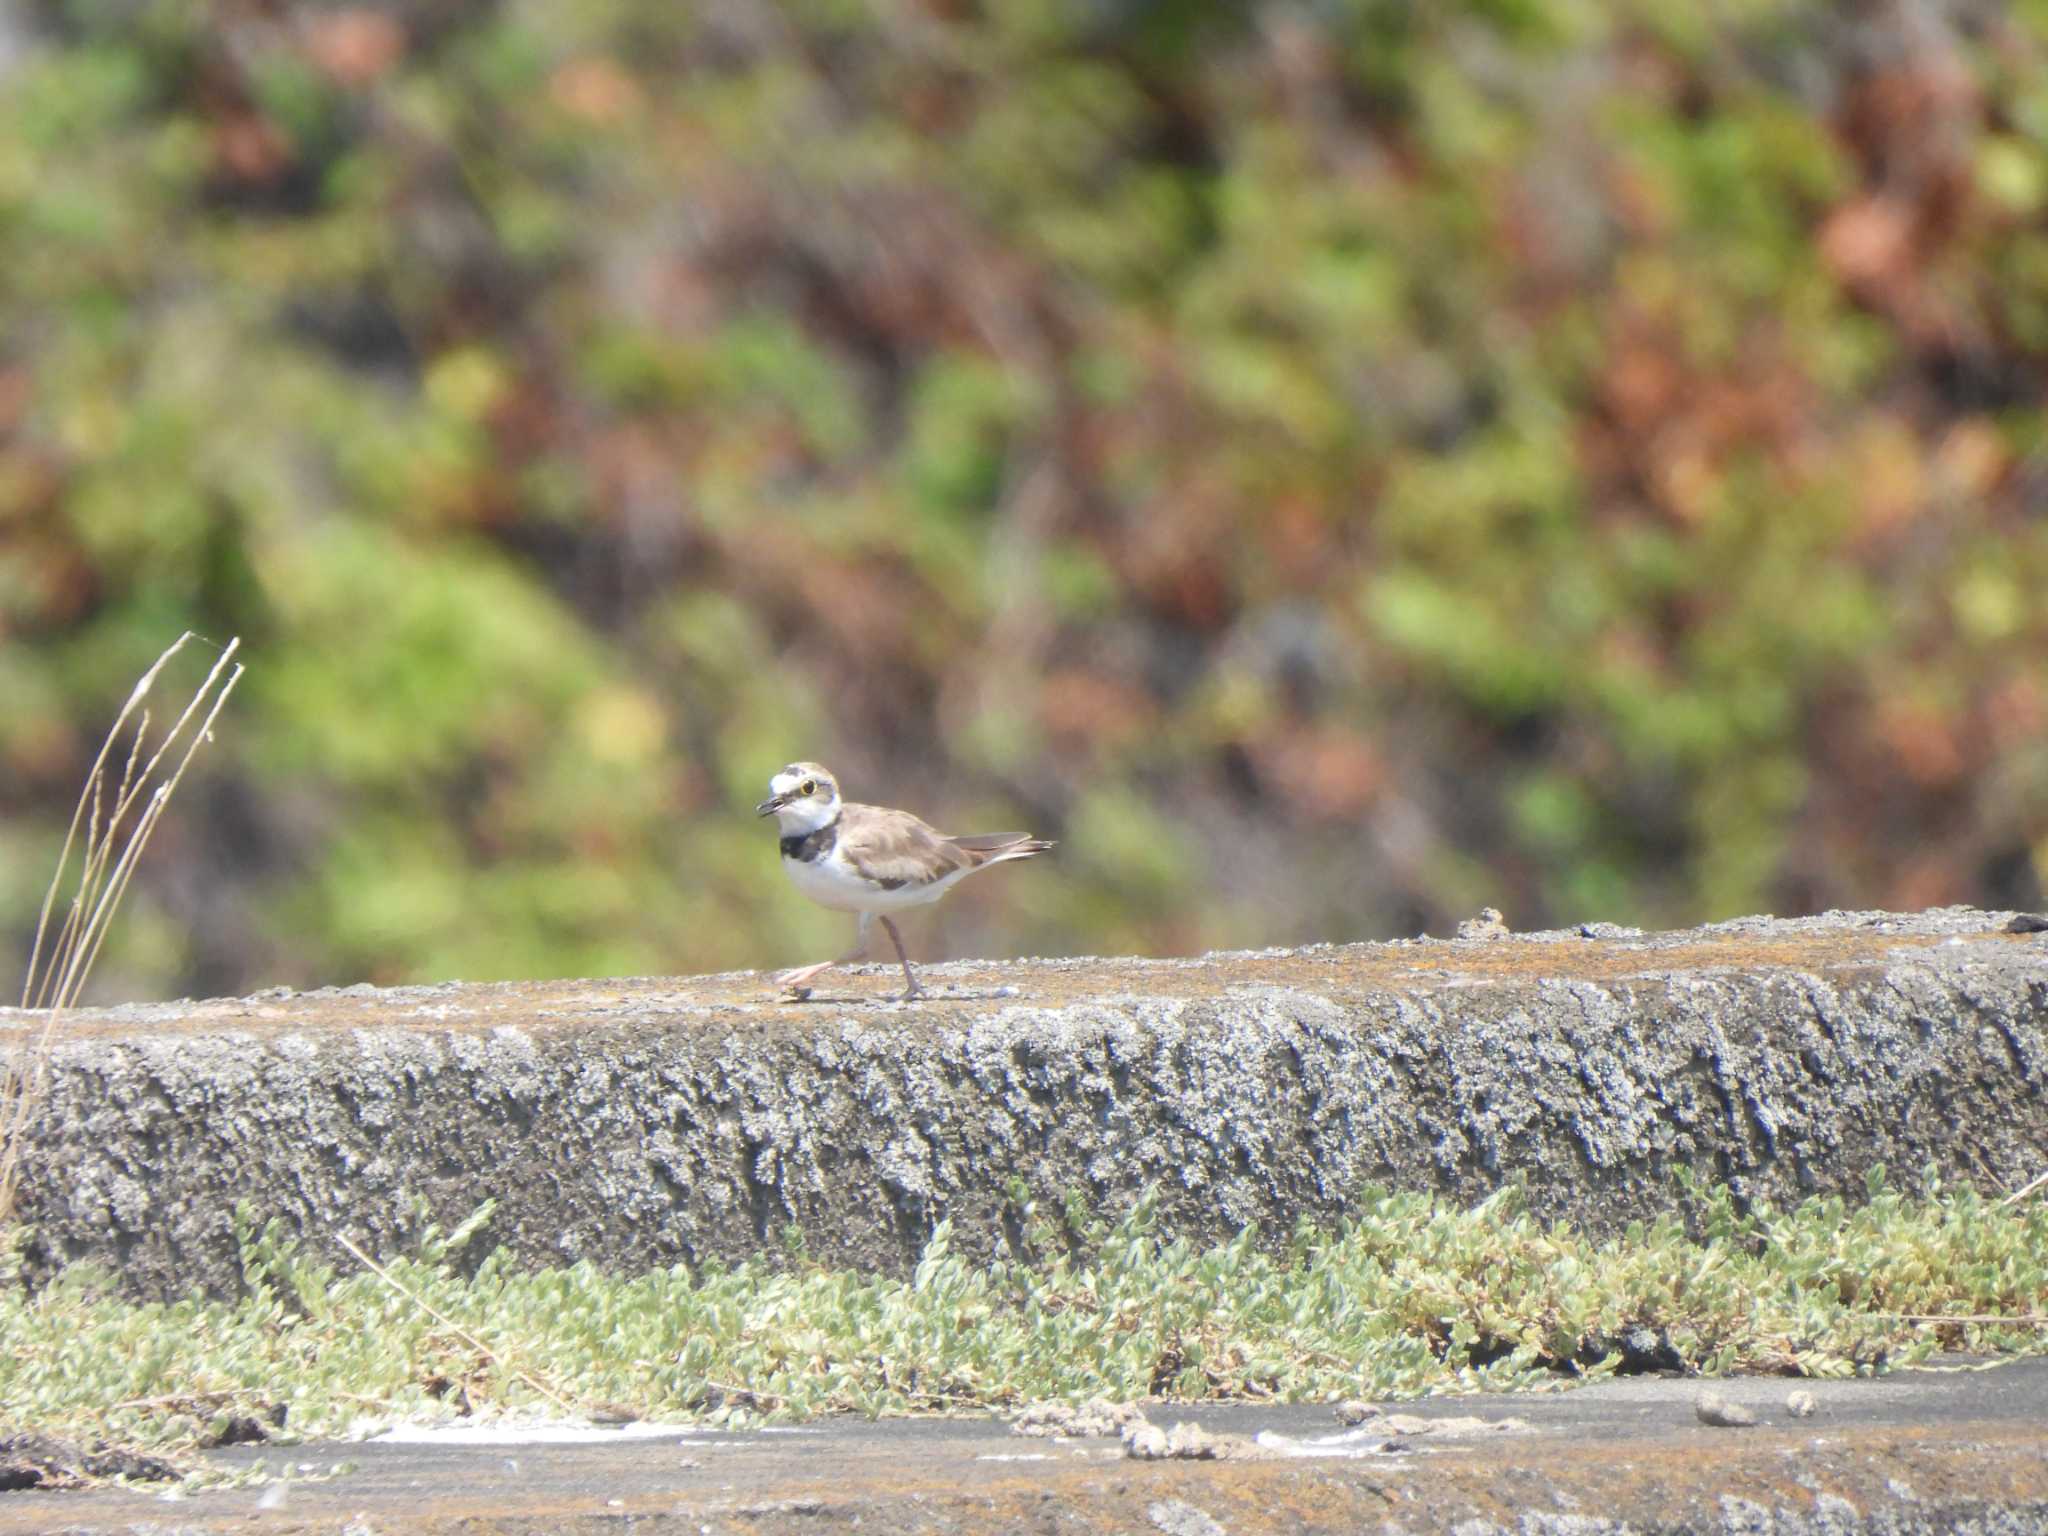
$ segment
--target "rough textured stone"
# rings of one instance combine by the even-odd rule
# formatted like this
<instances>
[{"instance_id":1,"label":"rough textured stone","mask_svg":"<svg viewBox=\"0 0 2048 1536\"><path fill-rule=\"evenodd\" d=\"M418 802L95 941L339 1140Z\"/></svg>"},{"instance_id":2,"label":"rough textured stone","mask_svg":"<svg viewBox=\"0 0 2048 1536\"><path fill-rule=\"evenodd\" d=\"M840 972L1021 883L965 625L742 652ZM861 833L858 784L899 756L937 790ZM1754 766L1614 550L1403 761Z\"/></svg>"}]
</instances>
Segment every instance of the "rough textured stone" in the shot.
<instances>
[{"instance_id":1,"label":"rough textured stone","mask_svg":"<svg viewBox=\"0 0 2048 1536\"><path fill-rule=\"evenodd\" d=\"M491 1196L501 1202L487 1237L529 1264L586 1259L627 1269L775 1251L793 1227L815 1257L902 1271L945 1217L957 1249L986 1254L1022 1239L1013 1188L1055 1201L1074 1190L1108 1218L1156 1184L1163 1227L1200 1240L1342 1214L1371 1182L1474 1200L1522 1178L1537 1209L1603 1230L1670 1208L1678 1169L1727 1180L1743 1198L1859 1190L1872 1163L2009 1188L2036 1172L2048 1134L2048 944L2004 931L2010 914L1951 909L1909 916L1846 913L1625 938L1558 933L1225 954L1192 960L1040 961L931 967L932 999L892 1005L886 968L866 968L805 1005L779 1001L760 975L325 991L83 1012L67 1022L29 1149L24 1205L36 1270L81 1257L113 1263L138 1295L237 1285L233 1206L286 1218L317 1249L347 1264L333 1233L388 1252L411 1241L413 1196L448 1224ZM0 1049L21 1049L35 1018L0 1010Z\"/></svg>"},{"instance_id":2,"label":"rough textured stone","mask_svg":"<svg viewBox=\"0 0 2048 1536\"><path fill-rule=\"evenodd\" d=\"M1153 1501L1146 1509L1149 1522L1167 1536L1225 1536L1225 1528L1205 1511L1177 1499Z\"/></svg>"},{"instance_id":3,"label":"rough textured stone","mask_svg":"<svg viewBox=\"0 0 2048 1536\"><path fill-rule=\"evenodd\" d=\"M96 1480L123 1477L136 1481L158 1481L176 1477L175 1469L163 1460L122 1449L81 1443L33 1432L0 1435L0 1493L37 1489L67 1489Z\"/></svg>"}]
</instances>

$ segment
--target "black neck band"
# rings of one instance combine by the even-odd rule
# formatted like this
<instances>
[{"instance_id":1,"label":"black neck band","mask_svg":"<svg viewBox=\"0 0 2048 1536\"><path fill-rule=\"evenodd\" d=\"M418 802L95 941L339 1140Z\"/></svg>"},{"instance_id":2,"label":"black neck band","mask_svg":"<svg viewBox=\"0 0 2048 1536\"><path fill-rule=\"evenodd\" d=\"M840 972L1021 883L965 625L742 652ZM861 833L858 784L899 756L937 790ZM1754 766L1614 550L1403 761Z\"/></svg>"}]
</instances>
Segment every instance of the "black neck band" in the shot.
<instances>
[{"instance_id":1,"label":"black neck band","mask_svg":"<svg viewBox=\"0 0 2048 1536\"><path fill-rule=\"evenodd\" d=\"M833 820L805 834L781 836L779 844L783 859L793 859L803 862L811 862L829 854L836 845L839 817L835 815Z\"/></svg>"}]
</instances>

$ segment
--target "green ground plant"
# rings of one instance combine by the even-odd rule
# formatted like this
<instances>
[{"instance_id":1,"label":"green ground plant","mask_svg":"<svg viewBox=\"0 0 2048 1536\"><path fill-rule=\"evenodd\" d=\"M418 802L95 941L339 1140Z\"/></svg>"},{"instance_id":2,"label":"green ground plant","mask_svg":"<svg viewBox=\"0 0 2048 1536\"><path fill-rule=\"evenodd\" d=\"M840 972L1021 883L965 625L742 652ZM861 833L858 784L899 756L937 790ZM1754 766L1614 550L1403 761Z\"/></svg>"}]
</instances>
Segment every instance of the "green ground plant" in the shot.
<instances>
[{"instance_id":1,"label":"green ground plant","mask_svg":"<svg viewBox=\"0 0 2048 1536\"><path fill-rule=\"evenodd\" d=\"M793 1247L778 1260L618 1277L588 1266L520 1272L497 1249L473 1265L457 1262L488 1228L489 1206L452 1231L426 1225L412 1255L346 1274L314 1258L277 1223L243 1212L244 1296L141 1305L119 1299L109 1276L74 1268L37 1293L0 1294L0 1420L175 1451L219 1436L231 1418L284 1407L290 1438L359 1435L396 1422L575 1410L735 1425L836 1413L875 1415L1001 1409L1048 1397L1325 1400L1564 1386L1653 1361L1700 1373L1868 1374L1951 1350L2014 1355L2048 1347L2048 1201L1996 1202L1966 1188L1899 1192L1875 1174L1862 1202L1827 1199L1740 1214L1726 1190L1685 1192L1686 1219L1674 1214L1603 1240L1530 1215L1513 1188L1470 1210L1425 1195L1367 1191L1354 1218L1326 1232L1303 1226L1277 1247L1244 1236L1208 1250L1159 1236L1149 1199L1109 1226L1079 1210L1024 1212L1035 1258L975 1263L954 1252L942 1224L908 1280L827 1268Z\"/></svg>"}]
</instances>

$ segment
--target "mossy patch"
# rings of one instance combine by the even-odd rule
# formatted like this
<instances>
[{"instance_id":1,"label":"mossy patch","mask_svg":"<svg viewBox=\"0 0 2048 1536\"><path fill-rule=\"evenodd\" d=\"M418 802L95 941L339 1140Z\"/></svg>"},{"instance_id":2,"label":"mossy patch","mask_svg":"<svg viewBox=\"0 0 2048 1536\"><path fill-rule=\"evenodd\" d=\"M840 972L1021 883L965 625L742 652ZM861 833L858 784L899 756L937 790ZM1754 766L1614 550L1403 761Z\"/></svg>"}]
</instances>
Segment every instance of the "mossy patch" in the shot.
<instances>
[{"instance_id":1,"label":"mossy patch","mask_svg":"<svg viewBox=\"0 0 2048 1536\"><path fill-rule=\"evenodd\" d=\"M136 1304L119 1299L107 1277L81 1265L37 1293L0 1295L0 1423L169 1452L215 1442L238 1421L284 1408L280 1438L356 1436L391 1423L523 1412L645 1416L734 1424L825 1415L997 1409L1047 1397L1333 1400L1559 1386L1634 1368L1836 1376L1878 1371L1944 1350L2036 1352L2048 1338L2048 1202L2003 1206L1968 1189L1900 1192L1875 1175L1860 1203L1818 1198L1789 1211L1739 1210L1727 1191L1688 1189L1672 1214L1603 1241L1529 1215L1514 1188L1468 1210L1419 1193L1368 1192L1355 1219L1262 1247L1252 1233L1206 1250L1160 1236L1150 1198L1114 1227L1093 1221L1076 1201L1060 1212L1020 1204L1024 1257L983 1265L953 1254L943 1226L908 1280L829 1268L797 1247L741 1265L617 1276L588 1265L521 1273L494 1251L465 1274L457 1263L489 1212L450 1232L428 1227L415 1253L382 1266L387 1279L312 1262L276 1221L242 1231L246 1292L239 1300Z\"/></svg>"}]
</instances>

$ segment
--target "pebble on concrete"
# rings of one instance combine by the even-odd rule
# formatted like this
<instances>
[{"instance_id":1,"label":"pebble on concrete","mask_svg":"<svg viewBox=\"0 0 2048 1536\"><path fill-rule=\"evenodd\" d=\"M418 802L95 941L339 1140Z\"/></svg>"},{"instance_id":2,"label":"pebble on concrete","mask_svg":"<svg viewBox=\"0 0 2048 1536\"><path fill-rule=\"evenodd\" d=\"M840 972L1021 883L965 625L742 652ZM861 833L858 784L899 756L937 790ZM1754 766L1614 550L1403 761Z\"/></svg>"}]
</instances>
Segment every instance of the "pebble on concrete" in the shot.
<instances>
[{"instance_id":1,"label":"pebble on concrete","mask_svg":"<svg viewBox=\"0 0 2048 1536\"><path fill-rule=\"evenodd\" d=\"M1510 935L1511 931L1498 908L1486 907L1475 917L1463 920L1457 925L1456 938L1465 941L1479 941L1503 938Z\"/></svg>"},{"instance_id":2,"label":"pebble on concrete","mask_svg":"<svg viewBox=\"0 0 2048 1536\"><path fill-rule=\"evenodd\" d=\"M1126 1457L1143 1460L1185 1459L1192 1460L1253 1460L1270 1458L1274 1453L1243 1436L1228 1434L1212 1434L1193 1422L1179 1422L1166 1432L1141 1418L1123 1427L1123 1438Z\"/></svg>"},{"instance_id":3,"label":"pebble on concrete","mask_svg":"<svg viewBox=\"0 0 2048 1536\"><path fill-rule=\"evenodd\" d=\"M1751 1409L1711 1391L1699 1393L1695 1403L1695 1413L1700 1422L1715 1427L1752 1427L1760 1421Z\"/></svg>"},{"instance_id":4,"label":"pebble on concrete","mask_svg":"<svg viewBox=\"0 0 2048 1536\"><path fill-rule=\"evenodd\" d=\"M1143 1422L1142 1412L1131 1402L1112 1403L1099 1397L1078 1405L1055 1401L1034 1403L1026 1406L1010 1426L1013 1434L1042 1437L1067 1436L1079 1438L1116 1436L1133 1422Z\"/></svg>"}]
</instances>

